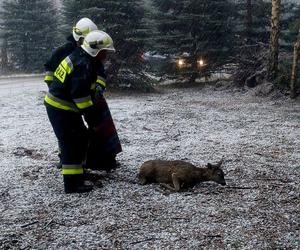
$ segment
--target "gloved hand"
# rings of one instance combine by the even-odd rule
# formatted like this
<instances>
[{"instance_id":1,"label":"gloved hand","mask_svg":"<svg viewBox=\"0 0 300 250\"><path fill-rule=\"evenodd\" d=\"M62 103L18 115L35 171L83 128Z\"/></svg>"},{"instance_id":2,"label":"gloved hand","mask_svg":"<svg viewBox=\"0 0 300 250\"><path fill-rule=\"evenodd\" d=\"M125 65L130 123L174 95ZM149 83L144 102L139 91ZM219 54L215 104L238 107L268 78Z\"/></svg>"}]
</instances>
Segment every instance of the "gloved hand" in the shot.
<instances>
[{"instance_id":1,"label":"gloved hand","mask_svg":"<svg viewBox=\"0 0 300 250\"><path fill-rule=\"evenodd\" d=\"M104 92L106 88L103 86L99 84L96 85L95 93L95 97L97 100L98 97L102 97L103 96L103 92Z\"/></svg>"}]
</instances>

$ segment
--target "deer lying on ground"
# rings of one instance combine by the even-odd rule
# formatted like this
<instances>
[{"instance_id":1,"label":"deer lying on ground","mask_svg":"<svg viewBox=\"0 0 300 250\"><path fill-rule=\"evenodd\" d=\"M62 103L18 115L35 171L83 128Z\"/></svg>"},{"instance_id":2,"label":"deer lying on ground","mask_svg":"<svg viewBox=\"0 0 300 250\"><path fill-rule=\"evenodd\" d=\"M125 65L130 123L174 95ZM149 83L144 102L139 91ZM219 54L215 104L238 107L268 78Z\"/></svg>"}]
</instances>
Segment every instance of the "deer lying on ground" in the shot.
<instances>
[{"instance_id":1,"label":"deer lying on ground","mask_svg":"<svg viewBox=\"0 0 300 250\"><path fill-rule=\"evenodd\" d=\"M151 160L144 162L140 168L138 176L140 184L144 185L148 183L160 183L164 187L170 190L174 191L178 191L182 188L192 187L197 184L201 182L208 181L213 181L217 183L222 185L226 185L223 172L221 168L220 168L223 162L223 158L220 162L214 165L209 163L207 164L206 168L201 168L197 167L190 163L184 161L178 160L173 161L159 160Z\"/></svg>"}]
</instances>

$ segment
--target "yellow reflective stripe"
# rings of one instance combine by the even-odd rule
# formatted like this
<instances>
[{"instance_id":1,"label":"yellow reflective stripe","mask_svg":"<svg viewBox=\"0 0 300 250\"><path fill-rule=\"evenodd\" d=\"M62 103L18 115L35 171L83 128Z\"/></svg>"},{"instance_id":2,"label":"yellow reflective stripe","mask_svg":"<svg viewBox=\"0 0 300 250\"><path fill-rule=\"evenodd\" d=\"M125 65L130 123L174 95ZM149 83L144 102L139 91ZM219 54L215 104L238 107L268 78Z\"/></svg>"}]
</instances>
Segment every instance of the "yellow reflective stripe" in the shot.
<instances>
[{"instance_id":1,"label":"yellow reflective stripe","mask_svg":"<svg viewBox=\"0 0 300 250\"><path fill-rule=\"evenodd\" d=\"M62 166L62 174L65 175L82 174L83 174L83 169L82 164L72 164L68 165L64 164Z\"/></svg>"},{"instance_id":2,"label":"yellow reflective stripe","mask_svg":"<svg viewBox=\"0 0 300 250\"><path fill-rule=\"evenodd\" d=\"M48 70L45 74L44 81L53 81L53 72L49 71Z\"/></svg>"},{"instance_id":3,"label":"yellow reflective stripe","mask_svg":"<svg viewBox=\"0 0 300 250\"><path fill-rule=\"evenodd\" d=\"M74 99L74 101L76 105L79 109L82 109L87 108L93 105L93 103L91 97L92 96L90 96L86 97L77 99Z\"/></svg>"},{"instance_id":4,"label":"yellow reflective stripe","mask_svg":"<svg viewBox=\"0 0 300 250\"><path fill-rule=\"evenodd\" d=\"M71 175L82 174L84 173L83 168L79 169L62 169L62 175Z\"/></svg>"},{"instance_id":5,"label":"yellow reflective stripe","mask_svg":"<svg viewBox=\"0 0 300 250\"><path fill-rule=\"evenodd\" d=\"M82 103L76 103L77 107L80 109L88 108L89 107L93 105L93 104L92 100L88 100L90 101L80 102Z\"/></svg>"},{"instance_id":6,"label":"yellow reflective stripe","mask_svg":"<svg viewBox=\"0 0 300 250\"><path fill-rule=\"evenodd\" d=\"M72 62L69 57L66 57L59 65L54 73L54 75L56 78L60 80L60 82L64 83L67 75L68 74L72 73L73 69L73 65Z\"/></svg>"},{"instance_id":7,"label":"yellow reflective stripe","mask_svg":"<svg viewBox=\"0 0 300 250\"><path fill-rule=\"evenodd\" d=\"M103 78L99 76L98 75L96 82L97 83L105 87L106 89L106 83L104 79L105 78Z\"/></svg>"},{"instance_id":8,"label":"yellow reflective stripe","mask_svg":"<svg viewBox=\"0 0 300 250\"><path fill-rule=\"evenodd\" d=\"M48 76L46 75L44 79L44 81L53 81L53 76Z\"/></svg>"},{"instance_id":9,"label":"yellow reflective stripe","mask_svg":"<svg viewBox=\"0 0 300 250\"><path fill-rule=\"evenodd\" d=\"M94 83L92 83L90 88L91 90L95 90L96 88L96 82Z\"/></svg>"},{"instance_id":10,"label":"yellow reflective stripe","mask_svg":"<svg viewBox=\"0 0 300 250\"><path fill-rule=\"evenodd\" d=\"M74 106L65 102L56 100L54 100L59 98L51 98L51 96L49 92L45 97L45 102L54 107L55 107L59 109L67 110L68 111L78 112L80 111L76 108L75 104Z\"/></svg>"},{"instance_id":11,"label":"yellow reflective stripe","mask_svg":"<svg viewBox=\"0 0 300 250\"><path fill-rule=\"evenodd\" d=\"M61 63L61 64L63 67L67 72L69 75L73 70L73 66L72 62L69 57L66 57Z\"/></svg>"}]
</instances>

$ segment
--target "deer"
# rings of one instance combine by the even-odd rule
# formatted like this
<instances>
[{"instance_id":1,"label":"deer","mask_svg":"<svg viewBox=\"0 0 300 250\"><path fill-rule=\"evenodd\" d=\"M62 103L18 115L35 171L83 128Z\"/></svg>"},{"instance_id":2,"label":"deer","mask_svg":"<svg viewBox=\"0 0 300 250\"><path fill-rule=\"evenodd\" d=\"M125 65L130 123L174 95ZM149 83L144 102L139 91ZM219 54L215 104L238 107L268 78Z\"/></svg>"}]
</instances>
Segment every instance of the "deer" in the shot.
<instances>
[{"instance_id":1,"label":"deer","mask_svg":"<svg viewBox=\"0 0 300 250\"><path fill-rule=\"evenodd\" d=\"M201 182L209 181L213 181L224 186L226 182L224 178L224 173L221 168L223 162L223 158L221 161L216 164L207 163L206 167L198 167L188 162L180 160L175 160L171 161L165 160L150 160L143 163L140 168L138 176L139 182L142 186L149 183L160 183L160 185L172 191L179 192L183 188L187 188L192 187Z\"/></svg>"}]
</instances>

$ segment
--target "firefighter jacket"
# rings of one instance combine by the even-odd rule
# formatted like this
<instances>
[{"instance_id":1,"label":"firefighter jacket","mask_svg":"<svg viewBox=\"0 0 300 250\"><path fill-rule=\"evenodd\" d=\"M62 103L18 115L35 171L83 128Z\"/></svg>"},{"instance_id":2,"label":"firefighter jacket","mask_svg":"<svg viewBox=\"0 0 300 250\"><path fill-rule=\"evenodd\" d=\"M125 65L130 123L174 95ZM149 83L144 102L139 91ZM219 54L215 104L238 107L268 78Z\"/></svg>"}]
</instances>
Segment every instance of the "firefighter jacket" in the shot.
<instances>
[{"instance_id":1,"label":"firefighter jacket","mask_svg":"<svg viewBox=\"0 0 300 250\"><path fill-rule=\"evenodd\" d=\"M77 46L77 44L72 35L70 35L67 39L68 42L54 50L51 56L46 62L44 65L45 71L46 72L45 75L44 81L46 82L48 86L52 83L53 79L53 76L54 72L62 60L73 52Z\"/></svg>"},{"instance_id":2,"label":"firefighter jacket","mask_svg":"<svg viewBox=\"0 0 300 250\"><path fill-rule=\"evenodd\" d=\"M54 77L53 81L49 87L49 91L45 97L45 105L49 105L56 108L70 112L77 112L83 115L90 128L94 128L101 123L100 117L97 113L96 108L94 104L95 100L94 99L96 87L99 83L101 86L106 85L105 78L106 77L102 63L98 61L85 52L82 48L78 47L60 63L54 73Z\"/></svg>"}]
</instances>

